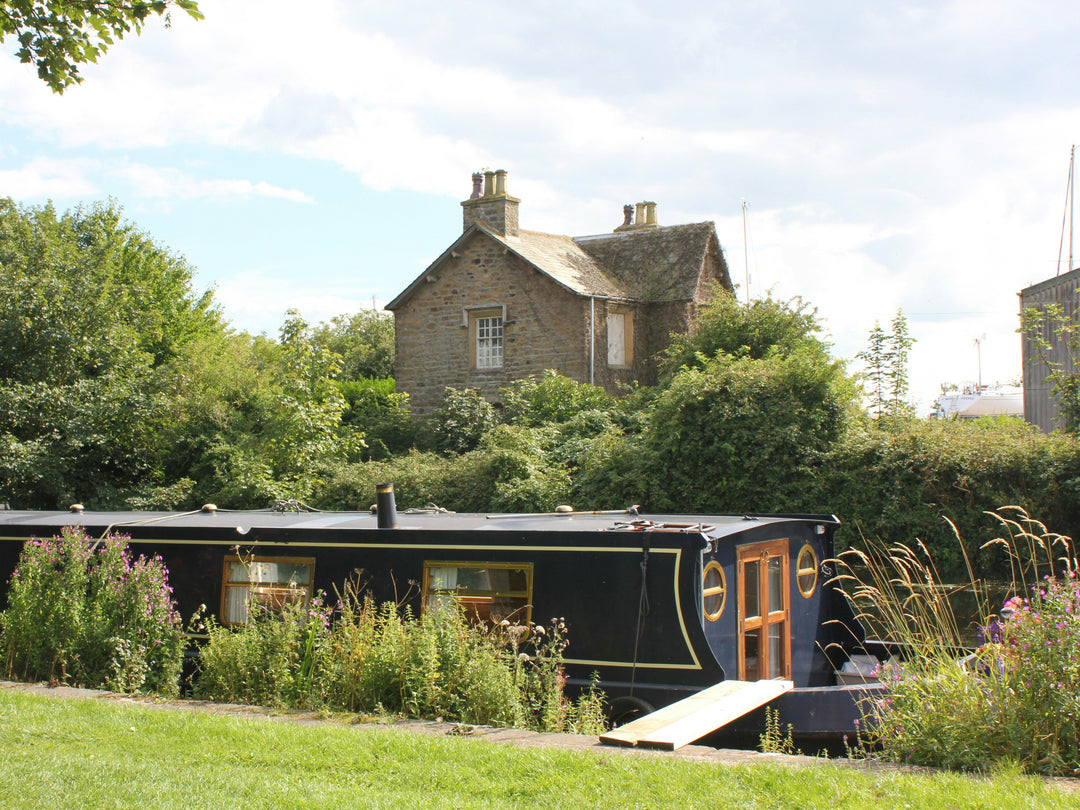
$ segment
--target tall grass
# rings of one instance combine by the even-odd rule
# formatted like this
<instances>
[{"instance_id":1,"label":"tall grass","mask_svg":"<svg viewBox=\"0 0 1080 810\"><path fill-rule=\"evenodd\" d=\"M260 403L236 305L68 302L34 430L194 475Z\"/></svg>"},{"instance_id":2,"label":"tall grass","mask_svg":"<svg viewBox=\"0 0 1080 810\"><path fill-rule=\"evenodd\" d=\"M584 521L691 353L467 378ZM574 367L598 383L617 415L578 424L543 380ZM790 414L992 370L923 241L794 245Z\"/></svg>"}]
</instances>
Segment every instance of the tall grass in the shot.
<instances>
[{"instance_id":1,"label":"tall grass","mask_svg":"<svg viewBox=\"0 0 1080 810\"><path fill-rule=\"evenodd\" d=\"M318 598L309 606L292 605L274 611L251 601L248 624L234 628L207 623L208 640L201 652L201 665L193 690L204 698L256 704L380 714L556 731L599 733L604 729L604 696L595 686L573 701L566 695L562 653L567 644L565 622L554 618L549 626L503 622L491 628L469 622L460 606L452 601L416 616L407 604L379 603L362 596L356 582L346 583L332 612Z\"/></svg>"},{"instance_id":2,"label":"tall grass","mask_svg":"<svg viewBox=\"0 0 1080 810\"><path fill-rule=\"evenodd\" d=\"M963 586L943 587L926 547L867 543L867 548L841 553L836 577L872 636L893 644L898 654L879 669L883 689L865 700L862 739L878 757L897 761L970 770L982 770L1013 763L1028 772L1052 774L1080 774L1080 588L1076 576L1076 560L1070 538L1051 531L1018 507L1006 507L992 514L1002 531L982 547L1006 554L1013 576L1002 613L987 584L973 577ZM977 650L964 650L969 628L958 621L952 604L961 589L975 596L979 637ZM965 561L970 556L954 527Z\"/></svg>"}]
</instances>

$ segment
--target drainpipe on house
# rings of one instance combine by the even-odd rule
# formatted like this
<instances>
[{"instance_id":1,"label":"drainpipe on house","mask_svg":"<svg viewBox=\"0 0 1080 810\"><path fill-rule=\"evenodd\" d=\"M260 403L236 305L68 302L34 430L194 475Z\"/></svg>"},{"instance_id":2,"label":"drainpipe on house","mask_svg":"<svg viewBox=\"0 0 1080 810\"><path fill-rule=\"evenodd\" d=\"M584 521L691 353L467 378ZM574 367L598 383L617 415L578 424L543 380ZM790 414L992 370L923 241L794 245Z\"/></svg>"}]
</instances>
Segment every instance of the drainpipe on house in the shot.
<instances>
[{"instance_id":1,"label":"drainpipe on house","mask_svg":"<svg viewBox=\"0 0 1080 810\"><path fill-rule=\"evenodd\" d=\"M589 381L591 385L595 385L595 298L590 295L590 319L589 352Z\"/></svg>"}]
</instances>

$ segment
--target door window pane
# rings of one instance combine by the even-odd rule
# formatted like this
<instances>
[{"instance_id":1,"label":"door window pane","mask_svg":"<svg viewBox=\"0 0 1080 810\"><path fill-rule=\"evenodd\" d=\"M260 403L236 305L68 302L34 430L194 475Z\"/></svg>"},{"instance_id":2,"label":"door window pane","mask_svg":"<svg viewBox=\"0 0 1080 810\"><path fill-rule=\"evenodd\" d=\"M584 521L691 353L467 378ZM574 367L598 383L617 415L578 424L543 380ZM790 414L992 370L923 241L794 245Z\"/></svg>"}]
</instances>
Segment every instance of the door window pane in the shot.
<instances>
[{"instance_id":1,"label":"door window pane","mask_svg":"<svg viewBox=\"0 0 1080 810\"><path fill-rule=\"evenodd\" d=\"M768 642L769 646L768 667L768 678L778 678L783 676L786 666L783 638L783 624L768 625Z\"/></svg>"},{"instance_id":2,"label":"door window pane","mask_svg":"<svg viewBox=\"0 0 1080 810\"><path fill-rule=\"evenodd\" d=\"M784 584L782 576L782 561L779 556L769 557L767 564L768 576L768 597L769 611L774 612L784 610Z\"/></svg>"},{"instance_id":3,"label":"door window pane","mask_svg":"<svg viewBox=\"0 0 1080 810\"><path fill-rule=\"evenodd\" d=\"M759 564L756 560L746 562L744 568L744 581L743 586L744 592L745 619L754 618L761 615L759 596Z\"/></svg>"},{"instance_id":4,"label":"door window pane","mask_svg":"<svg viewBox=\"0 0 1080 810\"><path fill-rule=\"evenodd\" d=\"M762 678L760 671L760 630L753 630L745 632L744 640L745 680L752 681Z\"/></svg>"}]
</instances>

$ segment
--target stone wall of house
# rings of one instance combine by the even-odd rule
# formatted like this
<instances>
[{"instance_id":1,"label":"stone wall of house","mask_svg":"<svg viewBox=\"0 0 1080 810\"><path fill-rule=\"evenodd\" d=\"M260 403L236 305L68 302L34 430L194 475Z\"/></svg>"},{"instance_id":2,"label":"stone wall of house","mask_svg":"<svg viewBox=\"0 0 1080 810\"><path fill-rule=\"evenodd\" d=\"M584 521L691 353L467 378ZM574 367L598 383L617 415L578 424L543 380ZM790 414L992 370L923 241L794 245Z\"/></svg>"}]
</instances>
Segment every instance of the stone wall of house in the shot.
<instances>
[{"instance_id":1,"label":"stone wall of house","mask_svg":"<svg viewBox=\"0 0 1080 810\"><path fill-rule=\"evenodd\" d=\"M430 413L440 405L445 387L478 389L489 401L498 401L498 390L516 380L553 369L576 380L588 380L587 332L589 300L571 293L527 264L497 241L477 232L443 263L432 270L430 283L420 282L407 305L395 312L397 390L410 393L414 414ZM470 356L471 334L465 308L506 305L502 369L478 370L472 367Z\"/></svg>"}]
</instances>

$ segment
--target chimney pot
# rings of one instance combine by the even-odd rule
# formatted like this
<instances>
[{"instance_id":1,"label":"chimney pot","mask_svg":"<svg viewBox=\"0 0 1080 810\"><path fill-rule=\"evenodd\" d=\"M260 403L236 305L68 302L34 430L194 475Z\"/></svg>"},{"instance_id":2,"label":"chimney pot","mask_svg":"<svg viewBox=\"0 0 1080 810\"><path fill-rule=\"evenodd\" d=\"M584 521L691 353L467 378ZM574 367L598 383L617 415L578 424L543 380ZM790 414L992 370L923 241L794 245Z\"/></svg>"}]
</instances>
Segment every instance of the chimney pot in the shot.
<instances>
[{"instance_id":1,"label":"chimney pot","mask_svg":"<svg viewBox=\"0 0 1080 810\"><path fill-rule=\"evenodd\" d=\"M473 174L473 193L469 199L462 201L464 230L477 225L502 236L518 236L518 212L519 200L509 195L506 190L506 170L485 170ZM480 187L482 178L483 184L482 192Z\"/></svg>"},{"instance_id":2,"label":"chimney pot","mask_svg":"<svg viewBox=\"0 0 1080 810\"><path fill-rule=\"evenodd\" d=\"M635 226L641 226L645 224L645 213L646 203L641 202L636 204L635 205L635 220L634 222Z\"/></svg>"},{"instance_id":3,"label":"chimney pot","mask_svg":"<svg viewBox=\"0 0 1080 810\"><path fill-rule=\"evenodd\" d=\"M646 210L646 218L645 225L656 226L657 224L657 211L656 213L657 206L656 202L645 202Z\"/></svg>"},{"instance_id":4,"label":"chimney pot","mask_svg":"<svg viewBox=\"0 0 1080 810\"><path fill-rule=\"evenodd\" d=\"M622 226L623 228L627 228L631 226L634 212L634 206L631 204L625 204L623 207L624 220Z\"/></svg>"}]
</instances>

